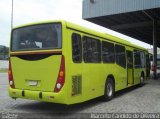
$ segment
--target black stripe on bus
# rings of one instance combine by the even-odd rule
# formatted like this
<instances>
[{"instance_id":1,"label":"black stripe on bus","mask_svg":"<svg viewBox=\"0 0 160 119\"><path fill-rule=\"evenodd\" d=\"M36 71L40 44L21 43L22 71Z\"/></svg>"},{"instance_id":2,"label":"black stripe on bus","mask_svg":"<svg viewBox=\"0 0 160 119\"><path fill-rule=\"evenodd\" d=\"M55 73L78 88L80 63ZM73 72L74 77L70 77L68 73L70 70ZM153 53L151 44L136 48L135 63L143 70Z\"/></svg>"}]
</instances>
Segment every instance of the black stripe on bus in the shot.
<instances>
[{"instance_id":1,"label":"black stripe on bus","mask_svg":"<svg viewBox=\"0 0 160 119\"><path fill-rule=\"evenodd\" d=\"M47 54L43 53L45 54L28 54L14 55L10 56L13 57L17 57L24 60L31 61L41 60L49 57L55 55L62 55L62 53L53 53Z\"/></svg>"}]
</instances>

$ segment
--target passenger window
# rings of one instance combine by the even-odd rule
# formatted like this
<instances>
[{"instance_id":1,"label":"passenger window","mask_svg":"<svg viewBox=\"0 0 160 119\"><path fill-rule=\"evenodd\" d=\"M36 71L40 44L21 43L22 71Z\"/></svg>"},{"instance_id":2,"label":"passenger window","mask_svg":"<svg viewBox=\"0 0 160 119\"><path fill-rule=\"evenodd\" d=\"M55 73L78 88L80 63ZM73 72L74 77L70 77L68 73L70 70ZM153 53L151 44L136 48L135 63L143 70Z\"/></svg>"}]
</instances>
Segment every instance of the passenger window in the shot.
<instances>
[{"instance_id":1,"label":"passenger window","mask_svg":"<svg viewBox=\"0 0 160 119\"><path fill-rule=\"evenodd\" d=\"M101 62L101 42L98 40L93 38L87 37L83 37L83 45L84 55L83 53L84 57L84 62L89 63L97 63Z\"/></svg>"},{"instance_id":2,"label":"passenger window","mask_svg":"<svg viewBox=\"0 0 160 119\"><path fill-rule=\"evenodd\" d=\"M149 54L146 54L146 67L150 69L150 63L149 58Z\"/></svg>"},{"instance_id":3,"label":"passenger window","mask_svg":"<svg viewBox=\"0 0 160 119\"><path fill-rule=\"evenodd\" d=\"M139 50L134 50L134 62L135 68L144 68L145 66L145 56L144 52L138 51Z\"/></svg>"},{"instance_id":4,"label":"passenger window","mask_svg":"<svg viewBox=\"0 0 160 119\"><path fill-rule=\"evenodd\" d=\"M146 64L145 57L145 53L141 51L140 53L141 59L141 67L144 68L145 68L145 62Z\"/></svg>"},{"instance_id":5,"label":"passenger window","mask_svg":"<svg viewBox=\"0 0 160 119\"><path fill-rule=\"evenodd\" d=\"M72 36L72 58L74 63L81 63L82 61L82 47L81 36L78 34L73 33Z\"/></svg>"},{"instance_id":6,"label":"passenger window","mask_svg":"<svg viewBox=\"0 0 160 119\"><path fill-rule=\"evenodd\" d=\"M140 52L136 50L134 50L134 62L135 68L140 68L141 66L141 65Z\"/></svg>"},{"instance_id":7,"label":"passenger window","mask_svg":"<svg viewBox=\"0 0 160 119\"><path fill-rule=\"evenodd\" d=\"M114 44L112 43L107 42L103 41L102 44L102 58L104 63L114 63L115 61L115 57L114 48Z\"/></svg>"},{"instance_id":8,"label":"passenger window","mask_svg":"<svg viewBox=\"0 0 160 119\"><path fill-rule=\"evenodd\" d=\"M126 60L125 51L125 47L119 45L115 45L116 61L116 63L124 68L126 68Z\"/></svg>"}]
</instances>

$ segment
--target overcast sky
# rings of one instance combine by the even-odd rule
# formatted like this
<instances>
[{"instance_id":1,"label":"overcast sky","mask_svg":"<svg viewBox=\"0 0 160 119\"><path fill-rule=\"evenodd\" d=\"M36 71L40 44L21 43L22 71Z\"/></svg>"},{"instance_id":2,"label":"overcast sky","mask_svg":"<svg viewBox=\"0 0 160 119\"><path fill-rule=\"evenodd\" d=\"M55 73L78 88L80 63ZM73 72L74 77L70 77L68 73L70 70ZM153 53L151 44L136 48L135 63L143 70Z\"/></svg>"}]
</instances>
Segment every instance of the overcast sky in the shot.
<instances>
[{"instance_id":1,"label":"overcast sky","mask_svg":"<svg viewBox=\"0 0 160 119\"><path fill-rule=\"evenodd\" d=\"M88 27L92 29L97 30L111 34L132 42L133 43L143 47L150 48L151 48L151 46L136 40L129 37L127 37L118 33L93 24L86 21L82 20L82 1L84 0L14 0L14 8L13 25L14 27L20 25L28 23L41 21L59 19L64 19L75 23L80 25ZM10 46L9 45L10 40L11 20L11 12L12 0L0 0L0 45Z\"/></svg>"}]
</instances>

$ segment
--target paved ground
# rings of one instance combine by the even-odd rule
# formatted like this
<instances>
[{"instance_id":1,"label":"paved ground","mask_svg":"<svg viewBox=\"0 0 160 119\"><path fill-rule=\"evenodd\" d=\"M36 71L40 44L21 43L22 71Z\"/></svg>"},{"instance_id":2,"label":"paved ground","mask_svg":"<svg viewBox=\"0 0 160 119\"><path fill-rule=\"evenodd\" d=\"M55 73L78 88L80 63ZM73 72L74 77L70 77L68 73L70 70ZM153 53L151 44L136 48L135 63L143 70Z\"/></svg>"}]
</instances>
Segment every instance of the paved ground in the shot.
<instances>
[{"instance_id":1,"label":"paved ground","mask_svg":"<svg viewBox=\"0 0 160 119\"><path fill-rule=\"evenodd\" d=\"M101 101L101 98L94 99L81 104L79 104L68 106L58 104L48 103L36 101L21 99L14 100L9 97L7 92L7 88L8 82L6 73L0 73L0 113L30 113L27 115L40 114L41 119L46 117L46 116L51 117L53 117L48 113L56 113L57 117L61 116L62 117L72 116L71 112L72 113L160 113L160 80L151 80L147 81L145 85L142 87L136 87L125 90L118 92L112 100L108 102L105 102Z\"/></svg>"}]
</instances>

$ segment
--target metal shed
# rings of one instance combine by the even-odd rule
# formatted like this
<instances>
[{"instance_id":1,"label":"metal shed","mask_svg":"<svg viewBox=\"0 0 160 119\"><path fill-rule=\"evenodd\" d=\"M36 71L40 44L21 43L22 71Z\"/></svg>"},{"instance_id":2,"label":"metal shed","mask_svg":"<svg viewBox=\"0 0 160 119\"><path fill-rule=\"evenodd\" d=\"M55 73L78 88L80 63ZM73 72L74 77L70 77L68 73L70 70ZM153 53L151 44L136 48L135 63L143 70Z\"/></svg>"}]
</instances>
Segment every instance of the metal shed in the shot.
<instances>
[{"instance_id":1,"label":"metal shed","mask_svg":"<svg viewBox=\"0 0 160 119\"><path fill-rule=\"evenodd\" d=\"M160 0L83 0L83 13L82 17L86 20L97 24L113 30L126 35L132 37L149 44L153 44L154 48L154 63L153 63L156 68L157 63L156 59L157 55L157 46L160 47Z\"/></svg>"}]
</instances>

